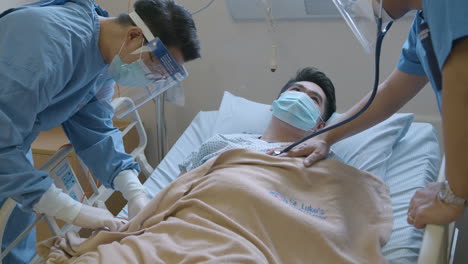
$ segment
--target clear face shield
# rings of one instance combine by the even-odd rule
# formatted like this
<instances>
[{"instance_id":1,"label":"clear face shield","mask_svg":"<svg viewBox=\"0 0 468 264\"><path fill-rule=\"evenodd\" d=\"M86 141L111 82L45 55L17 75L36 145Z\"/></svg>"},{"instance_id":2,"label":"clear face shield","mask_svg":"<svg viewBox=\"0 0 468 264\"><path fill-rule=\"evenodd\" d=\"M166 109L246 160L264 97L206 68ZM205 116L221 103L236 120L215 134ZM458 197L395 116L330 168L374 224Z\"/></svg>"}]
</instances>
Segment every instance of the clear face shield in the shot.
<instances>
[{"instance_id":1,"label":"clear face shield","mask_svg":"<svg viewBox=\"0 0 468 264\"><path fill-rule=\"evenodd\" d=\"M334 3L352 31L367 53L371 53L374 51L378 35L386 32L389 28L389 23L394 20L388 15L383 7L383 0L380 1L376 0L333 0Z\"/></svg>"},{"instance_id":2,"label":"clear face shield","mask_svg":"<svg viewBox=\"0 0 468 264\"><path fill-rule=\"evenodd\" d=\"M174 89L181 89L181 82L189 76L184 66L177 62L159 38L155 38L151 32L144 23L142 19L135 12L128 14L134 22L143 32L145 39L149 41L131 54L134 55L139 55L139 59L134 63L125 65L135 65L139 70L134 72L139 72L134 79L140 80L137 85L120 90L118 97L130 97L135 104L121 107L115 111L115 116L120 119L132 111L171 88Z\"/></svg>"}]
</instances>

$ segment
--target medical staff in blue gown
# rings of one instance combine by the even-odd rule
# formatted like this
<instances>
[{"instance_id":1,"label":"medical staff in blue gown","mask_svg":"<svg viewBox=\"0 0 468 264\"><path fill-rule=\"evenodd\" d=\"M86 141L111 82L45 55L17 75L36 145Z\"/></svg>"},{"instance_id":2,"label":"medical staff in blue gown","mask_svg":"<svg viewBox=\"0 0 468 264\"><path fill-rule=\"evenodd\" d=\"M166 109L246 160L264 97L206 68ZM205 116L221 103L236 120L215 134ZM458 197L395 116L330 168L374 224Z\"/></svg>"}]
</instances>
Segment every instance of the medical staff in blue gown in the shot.
<instances>
[{"instance_id":1,"label":"medical staff in blue gown","mask_svg":"<svg viewBox=\"0 0 468 264\"><path fill-rule=\"evenodd\" d=\"M0 206L9 196L19 203L7 225L2 250L35 218L35 212L47 214L82 227L94 229L101 228L116 230L121 224L106 210L84 205L72 199L55 186L47 172L35 169L32 162L30 146L39 133L61 125L78 155L105 186L119 190L129 202L129 217L133 217L149 201L137 176L140 170L132 156L125 153L120 132L112 125L113 111L111 104L115 84L111 76L124 84L140 85L146 69L150 76L153 72L142 63L151 59L157 67L158 62L150 52L134 52L148 43L141 29L125 14L110 18L90 0L44 0L19 8L8 10L0 16ZM194 23L189 12L172 1L154 0L139 0L134 3L135 11L143 21L145 29L149 30L165 44L169 53L177 62L182 63L199 57L199 46ZM4 259L2 263L26 263L35 255L35 231L31 234Z\"/></svg>"},{"instance_id":2,"label":"medical staff in blue gown","mask_svg":"<svg viewBox=\"0 0 468 264\"><path fill-rule=\"evenodd\" d=\"M346 124L310 139L292 149L282 156L305 156L304 165L309 166L325 157L331 145L342 139L357 133L382 121L397 111L417 94L429 81L436 96L436 100L442 115L446 161L446 182L429 184L426 188L418 190L411 200L408 213L408 222L418 228L423 228L427 224L447 224L457 219L462 215L468 199L468 124L465 120L468 112L468 0L365 0L361 1L347 0L333 0L342 13L355 10L369 10L367 17L389 17L396 20L411 10L417 10L408 38L404 44L397 67L384 82L380 84L376 97L369 108L361 116ZM369 98L370 92L366 97L344 114L336 123L349 118L363 108ZM373 19L375 31L371 32L375 38L377 19ZM359 24L355 27L351 26L354 32L359 31ZM355 4L361 5L359 9L353 9ZM383 8L381 13L378 8L382 2ZM349 20L352 16L344 17Z\"/></svg>"}]
</instances>

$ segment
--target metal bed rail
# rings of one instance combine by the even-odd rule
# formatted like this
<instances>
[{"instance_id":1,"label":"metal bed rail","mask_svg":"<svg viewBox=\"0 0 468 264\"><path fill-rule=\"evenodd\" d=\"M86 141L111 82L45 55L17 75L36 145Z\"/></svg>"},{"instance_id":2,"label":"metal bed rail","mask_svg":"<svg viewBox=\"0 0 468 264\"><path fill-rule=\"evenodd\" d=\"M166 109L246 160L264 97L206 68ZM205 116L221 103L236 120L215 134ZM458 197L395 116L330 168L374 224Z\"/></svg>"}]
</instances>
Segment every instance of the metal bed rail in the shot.
<instances>
[{"instance_id":1,"label":"metal bed rail","mask_svg":"<svg viewBox=\"0 0 468 264\"><path fill-rule=\"evenodd\" d=\"M450 256L450 252L451 244L454 228L454 223L446 225L426 225L420 252L417 264L445 264L449 263ZM437 181L441 182L445 180L445 157L444 155L441 165Z\"/></svg>"},{"instance_id":2,"label":"metal bed rail","mask_svg":"<svg viewBox=\"0 0 468 264\"><path fill-rule=\"evenodd\" d=\"M42 214L37 216L34 222L27 227L5 250L0 252L0 263L5 256L19 243L23 240L34 227L38 223L42 220L45 220L53 236L57 236L61 235L71 230L77 229L73 225L67 224L60 228L57 223L53 217L49 217ZM40 167L40 170L49 171L60 163L64 159L66 159L68 155L73 149L72 145L67 145L58 151L47 161ZM1 245L7 222L12 212L16 205L16 203L12 198L8 198L0 210L0 245Z\"/></svg>"},{"instance_id":3,"label":"metal bed rail","mask_svg":"<svg viewBox=\"0 0 468 264\"><path fill-rule=\"evenodd\" d=\"M125 117L130 120L130 124L121 132L124 137L133 127L137 130L139 138L139 143L131 153L139 164L143 174L148 178L153 170L154 170L148 162L144 153L147 143L147 136L138 112L134 110ZM36 217L35 221L30 225L3 251L0 249L0 264L2 264L2 259L23 239L27 236L27 235L41 220L45 220L53 236L60 236L69 231L80 231L79 227L70 224L66 224L60 228L56 221L53 217L46 216L42 214ZM111 196L114 191L103 186L98 187L93 177L88 178L93 194L82 202L88 205L94 205L100 202L105 202ZM73 150L72 144L66 144L41 166L40 169L49 172L65 159ZM2 245L3 236L5 231L6 225L11 214L17 203L13 199L8 198L0 209L0 245ZM129 98L122 97L114 99L112 103L114 110L124 106L133 105L133 101ZM38 255L31 260L30 264L40 263L42 260ZM79 159L80 165L86 173L89 168Z\"/></svg>"}]
</instances>

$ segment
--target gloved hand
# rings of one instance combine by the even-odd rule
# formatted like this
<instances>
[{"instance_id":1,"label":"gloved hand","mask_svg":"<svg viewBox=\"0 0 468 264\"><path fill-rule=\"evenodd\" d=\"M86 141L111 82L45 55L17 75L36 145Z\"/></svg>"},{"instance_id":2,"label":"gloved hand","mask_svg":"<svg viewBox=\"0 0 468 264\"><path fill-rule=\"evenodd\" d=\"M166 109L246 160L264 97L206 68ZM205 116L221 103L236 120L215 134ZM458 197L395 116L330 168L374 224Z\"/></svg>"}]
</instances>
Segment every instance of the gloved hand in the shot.
<instances>
[{"instance_id":1,"label":"gloved hand","mask_svg":"<svg viewBox=\"0 0 468 264\"><path fill-rule=\"evenodd\" d=\"M121 172L115 177L114 181L114 185L115 189L121 191L124 197L128 202L129 219L131 219L138 214L141 209L149 202L149 198L146 196L144 187L139 180L137 172L134 170L126 170Z\"/></svg>"},{"instance_id":2,"label":"gloved hand","mask_svg":"<svg viewBox=\"0 0 468 264\"><path fill-rule=\"evenodd\" d=\"M119 220L114 217L108 210L94 207L86 205L83 205L80 210L78 215L73 222L74 225L90 229L95 229L106 228L110 231L116 231L120 229L124 224Z\"/></svg>"},{"instance_id":3,"label":"gloved hand","mask_svg":"<svg viewBox=\"0 0 468 264\"><path fill-rule=\"evenodd\" d=\"M148 204L150 200L145 193L141 193L129 200L128 205L128 215L129 219L131 219L137 215L141 210L142 209Z\"/></svg>"},{"instance_id":4,"label":"gloved hand","mask_svg":"<svg viewBox=\"0 0 468 264\"><path fill-rule=\"evenodd\" d=\"M34 206L34 210L39 213L43 213L49 216L53 216L59 218L67 223L71 223L78 226L92 229L107 228L111 231L115 231L123 225L119 220L115 219L111 213L108 210L84 205L73 199L68 195L63 192L53 184L44 194L36 205Z\"/></svg>"}]
</instances>

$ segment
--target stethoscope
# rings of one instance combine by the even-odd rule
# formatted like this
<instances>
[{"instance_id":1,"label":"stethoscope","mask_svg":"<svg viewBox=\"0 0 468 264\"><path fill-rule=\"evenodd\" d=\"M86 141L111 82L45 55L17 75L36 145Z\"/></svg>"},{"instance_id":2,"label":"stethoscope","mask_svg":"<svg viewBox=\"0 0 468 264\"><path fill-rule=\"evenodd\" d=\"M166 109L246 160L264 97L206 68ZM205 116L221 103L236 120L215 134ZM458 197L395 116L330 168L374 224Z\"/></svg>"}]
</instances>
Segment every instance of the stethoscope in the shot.
<instances>
[{"instance_id":1,"label":"stethoscope","mask_svg":"<svg viewBox=\"0 0 468 264\"><path fill-rule=\"evenodd\" d=\"M309 135L290 145L282 150L275 150L273 153L277 155L287 152L296 146L311 138L336 128L345 124L355 119L363 113L370 106L374 99L376 95L378 88L379 83L380 61L381 46L383 41L383 39L393 23L391 20L382 31L382 18L377 18L377 36L375 52L375 68L374 85L371 96L367 102L359 111L349 118L331 126L324 128Z\"/></svg>"}]
</instances>

